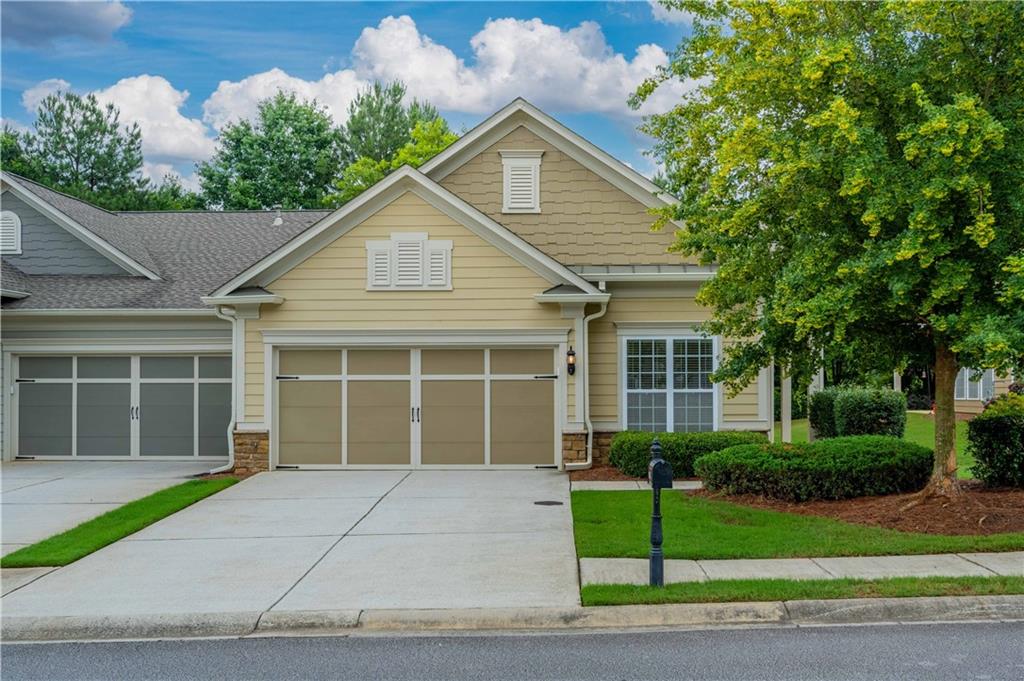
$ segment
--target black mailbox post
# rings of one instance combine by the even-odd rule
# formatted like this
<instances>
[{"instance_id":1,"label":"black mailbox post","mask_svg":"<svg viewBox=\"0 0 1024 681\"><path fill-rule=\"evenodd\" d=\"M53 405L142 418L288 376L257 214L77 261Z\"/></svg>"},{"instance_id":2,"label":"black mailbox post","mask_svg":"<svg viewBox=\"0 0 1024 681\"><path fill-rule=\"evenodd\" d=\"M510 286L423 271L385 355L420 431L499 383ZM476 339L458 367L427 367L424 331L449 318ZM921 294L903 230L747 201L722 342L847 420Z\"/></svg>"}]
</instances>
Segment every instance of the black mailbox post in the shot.
<instances>
[{"instance_id":1,"label":"black mailbox post","mask_svg":"<svg viewBox=\"0 0 1024 681\"><path fill-rule=\"evenodd\" d=\"M651 459L648 470L649 482L651 486L653 497L652 520L650 538L651 543L650 558L650 586L664 586L664 558L662 548L663 538L660 505L660 495L662 488L673 488L673 474L671 465L662 458L662 447L659 440L655 438L651 447Z\"/></svg>"}]
</instances>

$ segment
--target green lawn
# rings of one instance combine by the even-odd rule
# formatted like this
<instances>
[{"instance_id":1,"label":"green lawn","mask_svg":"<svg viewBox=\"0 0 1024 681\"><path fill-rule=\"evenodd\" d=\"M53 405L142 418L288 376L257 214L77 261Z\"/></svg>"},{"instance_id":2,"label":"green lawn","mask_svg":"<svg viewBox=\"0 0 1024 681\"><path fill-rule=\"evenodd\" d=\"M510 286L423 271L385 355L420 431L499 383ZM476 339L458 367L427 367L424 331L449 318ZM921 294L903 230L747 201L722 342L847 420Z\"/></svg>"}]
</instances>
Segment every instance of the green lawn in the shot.
<instances>
[{"instance_id":1,"label":"green lawn","mask_svg":"<svg viewBox=\"0 0 1024 681\"><path fill-rule=\"evenodd\" d=\"M884 597L943 596L967 596L1024 593L1024 577L928 577L924 578L898 578L879 580L838 579L834 580L725 580L698 583L673 583L661 588L646 586L620 585L587 585L581 589L582 604L586 606L641 604L737 602Z\"/></svg>"},{"instance_id":2,"label":"green lawn","mask_svg":"<svg viewBox=\"0 0 1024 681\"><path fill-rule=\"evenodd\" d=\"M904 439L930 448L934 448L934 418L928 414L908 413ZM956 444L958 463L958 474L961 479L968 479L974 477L969 470L974 463L973 457L967 451L967 421L957 421ZM809 422L806 418L792 421L793 442L804 442L808 441ZM781 424L775 423L775 430L776 441L781 441Z\"/></svg>"},{"instance_id":3,"label":"green lawn","mask_svg":"<svg viewBox=\"0 0 1024 681\"><path fill-rule=\"evenodd\" d=\"M235 478L226 477L201 480L192 480L157 492L131 502L83 523L69 530L18 550L0 559L0 568L11 568L49 566L64 566L144 528L153 523L238 482Z\"/></svg>"},{"instance_id":4,"label":"green lawn","mask_svg":"<svg viewBox=\"0 0 1024 681\"><path fill-rule=\"evenodd\" d=\"M918 554L972 551L1007 551L1024 549L1024 532L977 536L953 536L910 533L846 523L830 519L757 509L685 494L679 491L663 492L662 505L665 556L669 558L699 559L811 557ZM580 557L648 557L651 493L644 491L576 491L571 494L577 552Z\"/></svg>"}]
</instances>

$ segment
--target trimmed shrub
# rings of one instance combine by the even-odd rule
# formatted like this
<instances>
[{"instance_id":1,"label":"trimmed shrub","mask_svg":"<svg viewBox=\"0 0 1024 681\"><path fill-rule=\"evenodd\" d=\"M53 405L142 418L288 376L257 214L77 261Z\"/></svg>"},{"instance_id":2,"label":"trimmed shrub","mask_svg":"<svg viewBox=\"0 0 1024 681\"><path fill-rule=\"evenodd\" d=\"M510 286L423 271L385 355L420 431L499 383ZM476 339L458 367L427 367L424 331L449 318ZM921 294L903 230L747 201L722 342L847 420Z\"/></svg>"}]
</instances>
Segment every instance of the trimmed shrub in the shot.
<instances>
[{"instance_id":1,"label":"trimmed shrub","mask_svg":"<svg viewBox=\"0 0 1024 681\"><path fill-rule=\"evenodd\" d=\"M767 442L766 437L761 433L730 431L668 433L655 433L635 431L624 431L616 434L612 439L609 462L625 474L637 477L646 477L650 458L650 447L656 436L663 447L663 458L671 464L676 477L693 477L695 459L705 454L742 444Z\"/></svg>"},{"instance_id":2,"label":"trimmed shrub","mask_svg":"<svg viewBox=\"0 0 1024 681\"><path fill-rule=\"evenodd\" d=\"M831 438L837 435L835 424L834 405L836 397L845 389L834 387L830 387L814 393L810 396L809 409L810 424L814 429L817 438Z\"/></svg>"},{"instance_id":3,"label":"trimmed shrub","mask_svg":"<svg viewBox=\"0 0 1024 681\"><path fill-rule=\"evenodd\" d=\"M994 400L983 412L968 423L968 448L976 461L971 470L975 477L989 486L1003 486L1024 487L1024 395L1009 393Z\"/></svg>"},{"instance_id":4,"label":"trimmed shrub","mask_svg":"<svg viewBox=\"0 0 1024 681\"><path fill-rule=\"evenodd\" d=\"M887 435L899 438L903 436L906 424L906 398L903 393L891 390L869 389L849 389L840 392L835 398L834 407L835 430L837 436L870 435Z\"/></svg>"},{"instance_id":5,"label":"trimmed shrub","mask_svg":"<svg viewBox=\"0 0 1024 681\"><path fill-rule=\"evenodd\" d=\"M796 502L819 499L828 500L916 491L924 487L932 471L933 455L930 449L892 437L882 436L850 436L817 441L813 443L785 447L777 444L741 445L700 457L695 463L695 470L707 489L732 494L753 494Z\"/></svg>"}]
</instances>

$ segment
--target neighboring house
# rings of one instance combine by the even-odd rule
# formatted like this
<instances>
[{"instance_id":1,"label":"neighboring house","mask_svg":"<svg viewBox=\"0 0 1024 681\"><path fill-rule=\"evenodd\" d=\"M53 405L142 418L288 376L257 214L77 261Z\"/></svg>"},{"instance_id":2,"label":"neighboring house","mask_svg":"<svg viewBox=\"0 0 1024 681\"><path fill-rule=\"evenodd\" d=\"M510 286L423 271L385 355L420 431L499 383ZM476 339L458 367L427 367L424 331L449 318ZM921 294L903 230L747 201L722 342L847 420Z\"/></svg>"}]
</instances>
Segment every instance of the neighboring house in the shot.
<instances>
[{"instance_id":1,"label":"neighboring house","mask_svg":"<svg viewBox=\"0 0 1024 681\"><path fill-rule=\"evenodd\" d=\"M980 371L963 367L958 373L955 385L955 410L957 414L971 416L975 415L981 412L986 401L996 396L1007 393L1012 382L1012 377L997 377L992 369Z\"/></svg>"},{"instance_id":2,"label":"neighboring house","mask_svg":"<svg viewBox=\"0 0 1024 681\"><path fill-rule=\"evenodd\" d=\"M18 177L3 175L3 456L100 458L222 458L231 454L240 470L286 467L518 467L587 465L591 453L605 457L611 433L622 430L770 430L770 371L731 399L709 379L724 344L695 330L710 314L693 300L698 287L714 270L667 252L672 230L652 233L650 210L671 201L657 186L524 101L516 99L418 170L401 168L337 211L110 213Z\"/></svg>"}]
</instances>

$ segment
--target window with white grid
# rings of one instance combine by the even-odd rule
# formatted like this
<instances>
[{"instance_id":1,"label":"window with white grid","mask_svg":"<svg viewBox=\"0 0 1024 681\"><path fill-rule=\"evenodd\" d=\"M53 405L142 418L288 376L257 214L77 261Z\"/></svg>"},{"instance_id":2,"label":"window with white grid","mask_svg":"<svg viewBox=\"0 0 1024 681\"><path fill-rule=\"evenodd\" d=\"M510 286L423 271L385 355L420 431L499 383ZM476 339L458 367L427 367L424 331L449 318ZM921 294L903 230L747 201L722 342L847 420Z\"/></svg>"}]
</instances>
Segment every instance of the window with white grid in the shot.
<instances>
[{"instance_id":1,"label":"window with white grid","mask_svg":"<svg viewBox=\"0 0 1024 681\"><path fill-rule=\"evenodd\" d=\"M654 432L675 432L708 431L715 429L715 390L710 378L715 362L713 339L700 337L658 337L654 338L625 338L624 343L625 424L627 429Z\"/></svg>"},{"instance_id":2,"label":"window with white grid","mask_svg":"<svg viewBox=\"0 0 1024 681\"><path fill-rule=\"evenodd\" d=\"M955 386L955 399L962 400L987 400L994 396L994 373L991 369L979 372L978 370L965 367L961 369L957 375Z\"/></svg>"}]
</instances>

